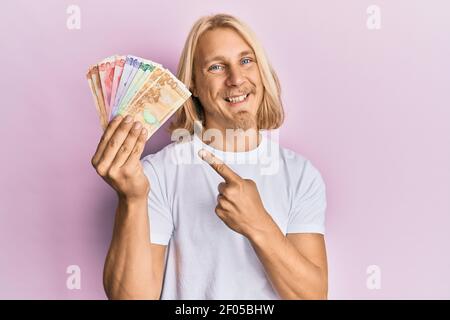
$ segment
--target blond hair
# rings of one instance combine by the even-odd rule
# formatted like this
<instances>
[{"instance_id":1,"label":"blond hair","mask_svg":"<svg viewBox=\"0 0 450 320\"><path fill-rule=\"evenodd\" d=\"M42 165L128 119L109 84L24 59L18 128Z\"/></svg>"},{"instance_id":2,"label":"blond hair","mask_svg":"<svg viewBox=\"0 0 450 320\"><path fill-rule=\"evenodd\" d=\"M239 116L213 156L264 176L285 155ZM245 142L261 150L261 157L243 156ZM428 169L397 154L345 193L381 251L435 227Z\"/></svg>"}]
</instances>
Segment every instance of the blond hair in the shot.
<instances>
[{"instance_id":1,"label":"blond hair","mask_svg":"<svg viewBox=\"0 0 450 320\"><path fill-rule=\"evenodd\" d=\"M196 48L201 35L207 31L219 28L231 28L238 32L254 51L258 65L264 91L262 102L258 109L256 122L258 129L276 129L280 127L284 119L284 113L281 98L281 90L278 78L275 72L268 61L265 53L261 45L250 28L237 18L226 14L219 14L200 18L193 26L188 36L183 50L180 59L177 72L177 77L192 91L193 78L194 74L194 57ZM193 96L185 102L184 106L177 111L175 119L171 124L169 128L171 132L181 128L189 130L192 135L194 128L194 121L204 121L204 113L203 108L198 98Z\"/></svg>"}]
</instances>

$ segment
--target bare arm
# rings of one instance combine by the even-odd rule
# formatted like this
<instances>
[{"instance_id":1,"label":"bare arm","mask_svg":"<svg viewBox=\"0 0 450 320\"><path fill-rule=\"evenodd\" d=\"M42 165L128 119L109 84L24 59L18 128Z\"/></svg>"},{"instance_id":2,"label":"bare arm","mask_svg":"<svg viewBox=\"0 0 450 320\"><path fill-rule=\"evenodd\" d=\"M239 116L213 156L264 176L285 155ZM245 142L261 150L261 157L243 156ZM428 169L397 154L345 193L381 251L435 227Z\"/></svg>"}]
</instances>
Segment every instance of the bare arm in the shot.
<instances>
[{"instance_id":1,"label":"bare arm","mask_svg":"<svg viewBox=\"0 0 450 320\"><path fill-rule=\"evenodd\" d=\"M327 299L328 286L327 275L327 262L324 238L322 234L314 234L310 233L300 234L289 234L285 237L273 220L271 224L267 224L267 229L254 234L248 238L264 267L272 284L282 299Z\"/></svg>"},{"instance_id":2,"label":"bare arm","mask_svg":"<svg viewBox=\"0 0 450 320\"><path fill-rule=\"evenodd\" d=\"M150 231L148 217L147 198L150 191L150 183L144 173L140 158L146 141L147 133L138 122L133 124L133 118L128 116L124 119L119 115L109 123L98 145L95 153L91 161L98 174L117 192L119 201L116 213L113 235L110 247L105 263L103 280L106 294L111 299L159 299L161 291L164 266L165 246L152 245L150 241Z\"/></svg>"},{"instance_id":3,"label":"bare arm","mask_svg":"<svg viewBox=\"0 0 450 320\"><path fill-rule=\"evenodd\" d=\"M108 254L105 263L103 279L105 291L109 299L159 299L161 291L164 267L165 250L166 246L150 244L149 224L147 212L147 200L143 199L128 201L125 199L119 199L115 220L113 236Z\"/></svg>"}]
</instances>

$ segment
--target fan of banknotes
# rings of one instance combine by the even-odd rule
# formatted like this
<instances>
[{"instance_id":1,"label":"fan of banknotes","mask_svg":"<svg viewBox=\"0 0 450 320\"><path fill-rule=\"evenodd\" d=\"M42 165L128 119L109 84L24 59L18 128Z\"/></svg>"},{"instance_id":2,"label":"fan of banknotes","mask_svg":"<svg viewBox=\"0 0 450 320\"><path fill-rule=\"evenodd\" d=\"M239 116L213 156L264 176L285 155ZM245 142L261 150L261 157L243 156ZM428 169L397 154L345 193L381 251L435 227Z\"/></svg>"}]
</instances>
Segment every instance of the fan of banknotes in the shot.
<instances>
[{"instance_id":1,"label":"fan of banknotes","mask_svg":"<svg viewBox=\"0 0 450 320\"><path fill-rule=\"evenodd\" d=\"M147 130L147 140L164 124L177 109L181 107L191 94L184 84L175 77L170 71L159 64L145 59L130 55L114 55L103 60L96 65L90 67L86 76L91 90L100 120L101 127L105 130L110 120L117 115L132 115L136 121L140 121Z\"/></svg>"}]
</instances>

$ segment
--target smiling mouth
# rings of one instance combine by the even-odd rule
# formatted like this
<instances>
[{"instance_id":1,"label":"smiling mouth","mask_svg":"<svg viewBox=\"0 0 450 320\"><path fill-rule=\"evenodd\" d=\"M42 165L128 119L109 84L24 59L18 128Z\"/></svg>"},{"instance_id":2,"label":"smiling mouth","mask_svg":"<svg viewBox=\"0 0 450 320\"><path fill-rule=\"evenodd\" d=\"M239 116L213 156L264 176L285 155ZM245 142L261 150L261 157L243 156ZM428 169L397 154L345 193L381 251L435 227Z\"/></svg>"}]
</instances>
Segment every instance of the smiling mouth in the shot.
<instances>
[{"instance_id":1,"label":"smiling mouth","mask_svg":"<svg viewBox=\"0 0 450 320\"><path fill-rule=\"evenodd\" d=\"M237 105L247 101L248 97L250 94L250 93L238 96L227 97L223 99L229 103L229 104L233 105Z\"/></svg>"}]
</instances>

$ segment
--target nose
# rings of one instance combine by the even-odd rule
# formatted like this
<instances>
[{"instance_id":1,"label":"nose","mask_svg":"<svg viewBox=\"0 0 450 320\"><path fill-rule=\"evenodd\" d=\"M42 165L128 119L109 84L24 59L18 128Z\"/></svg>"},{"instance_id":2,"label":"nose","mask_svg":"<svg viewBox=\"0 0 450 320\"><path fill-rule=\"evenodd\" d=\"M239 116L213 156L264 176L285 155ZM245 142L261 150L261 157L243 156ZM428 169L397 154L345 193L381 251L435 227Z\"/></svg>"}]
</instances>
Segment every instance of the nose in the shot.
<instances>
[{"instance_id":1,"label":"nose","mask_svg":"<svg viewBox=\"0 0 450 320\"><path fill-rule=\"evenodd\" d=\"M234 66L230 66L228 70L228 74L227 78L226 83L228 86L234 86L238 87L245 82L245 78L242 72L241 68Z\"/></svg>"}]
</instances>

